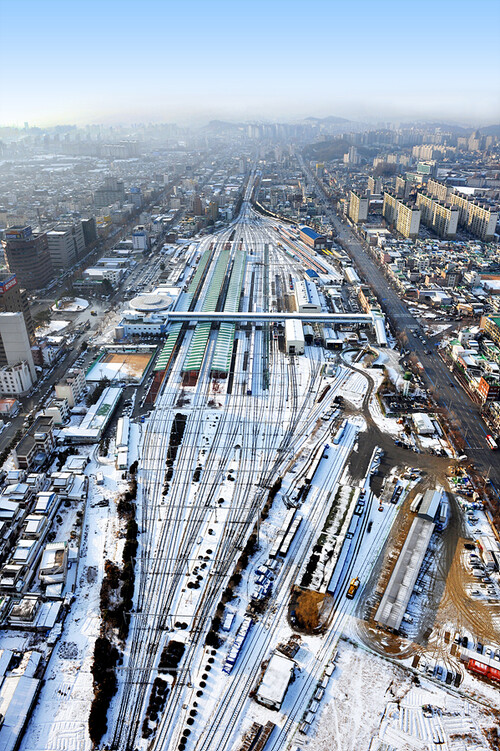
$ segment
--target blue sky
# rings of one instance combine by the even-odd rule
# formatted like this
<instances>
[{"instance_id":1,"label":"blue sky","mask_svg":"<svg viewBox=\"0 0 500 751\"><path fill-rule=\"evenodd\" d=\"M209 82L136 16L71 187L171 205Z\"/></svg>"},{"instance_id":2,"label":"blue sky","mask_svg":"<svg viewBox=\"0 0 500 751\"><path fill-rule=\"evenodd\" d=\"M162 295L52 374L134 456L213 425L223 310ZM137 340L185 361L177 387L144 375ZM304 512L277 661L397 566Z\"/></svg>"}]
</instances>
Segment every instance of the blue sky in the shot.
<instances>
[{"instance_id":1,"label":"blue sky","mask_svg":"<svg viewBox=\"0 0 500 751\"><path fill-rule=\"evenodd\" d=\"M63 123L172 121L205 120L211 118L245 119L296 119L310 115L319 116L334 115L385 120L413 117L439 118L482 123L500 122L500 43L500 2L489 0L445 0L395 1L281 0L192 0L175 2L163 0L0 0L0 124L48 124Z\"/></svg>"}]
</instances>

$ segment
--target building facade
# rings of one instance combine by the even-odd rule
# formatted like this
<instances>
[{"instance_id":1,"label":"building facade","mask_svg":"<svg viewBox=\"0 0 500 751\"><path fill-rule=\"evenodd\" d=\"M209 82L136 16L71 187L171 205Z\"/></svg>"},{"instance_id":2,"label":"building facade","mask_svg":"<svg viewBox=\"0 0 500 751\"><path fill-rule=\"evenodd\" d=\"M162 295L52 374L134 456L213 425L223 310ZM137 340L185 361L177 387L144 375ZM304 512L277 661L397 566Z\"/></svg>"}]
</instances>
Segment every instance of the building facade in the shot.
<instances>
[{"instance_id":1,"label":"building facade","mask_svg":"<svg viewBox=\"0 0 500 751\"><path fill-rule=\"evenodd\" d=\"M440 202L425 191L419 191L417 195L416 205L421 210L421 221L427 226L434 230L439 237L447 239L452 239L456 237L458 223L459 211L456 206L450 206Z\"/></svg>"},{"instance_id":2,"label":"building facade","mask_svg":"<svg viewBox=\"0 0 500 751\"><path fill-rule=\"evenodd\" d=\"M349 211L349 218L355 223L366 221L368 216L368 211L369 199L367 196L363 196L356 191L351 190L350 194Z\"/></svg>"},{"instance_id":3,"label":"building facade","mask_svg":"<svg viewBox=\"0 0 500 751\"><path fill-rule=\"evenodd\" d=\"M8 268L11 273L16 275L19 285L29 291L38 290L47 286L53 279L53 269L51 261L46 233L33 233L30 226L24 227L12 227L6 230L5 235L4 253Z\"/></svg>"},{"instance_id":4,"label":"building facade","mask_svg":"<svg viewBox=\"0 0 500 751\"><path fill-rule=\"evenodd\" d=\"M66 269L71 267L81 258L85 255L85 242L83 230L81 222L70 225L58 225L51 230L47 232L47 236L49 251L53 268L56 269Z\"/></svg>"},{"instance_id":5,"label":"building facade","mask_svg":"<svg viewBox=\"0 0 500 751\"><path fill-rule=\"evenodd\" d=\"M7 312L5 313L0 313L0 365L14 366L24 362L28 365L32 380L36 380L36 372L31 349L31 344L22 312L11 313Z\"/></svg>"},{"instance_id":6,"label":"building facade","mask_svg":"<svg viewBox=\"0 0 500 751\"><path fill-rule=\"evenodd\" d=\"M26 292L20 288L16 275L8 272L0 272L0 312L21 312L23 315L31 345L35 344L34 331L34 325L29 306Z\"/></svg>"}]
</instances>

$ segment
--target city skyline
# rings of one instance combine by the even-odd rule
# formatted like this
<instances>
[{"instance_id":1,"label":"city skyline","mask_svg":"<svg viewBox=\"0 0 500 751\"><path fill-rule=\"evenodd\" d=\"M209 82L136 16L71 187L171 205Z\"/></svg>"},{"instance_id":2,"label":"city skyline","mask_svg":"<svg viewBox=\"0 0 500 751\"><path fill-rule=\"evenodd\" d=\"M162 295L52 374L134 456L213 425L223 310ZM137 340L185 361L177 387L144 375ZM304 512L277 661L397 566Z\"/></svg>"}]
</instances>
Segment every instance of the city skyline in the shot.
<instances>
[{"instance_id":1,"label":"city skyline","mask_svg":"<svg viewBox=\"0 0 500 751\"><path fill-rule=\"evenodd\" d=\"M363 0L352 5L314 1L306 6L297 2L249 3L235 5L223 0L208 5L197 0L186 5L145 0L139 7L127 1L65 3L55 0L42 4L27 0L20 3L1 0L1 24L5 30L1 53L3 101L0 125L75 123L153 121L199 122L214 119L250 120L296 119L334 115L356 120L447 119L464 124L490 124L500 121L499 91L500 55L496 46L485 38L484 28L498 28L500 12L496 2L481 0L474 5L474 14L463 15L464 3L419 3L418 12L390 0L375 6Z\"/></svg>"}]
</instances>

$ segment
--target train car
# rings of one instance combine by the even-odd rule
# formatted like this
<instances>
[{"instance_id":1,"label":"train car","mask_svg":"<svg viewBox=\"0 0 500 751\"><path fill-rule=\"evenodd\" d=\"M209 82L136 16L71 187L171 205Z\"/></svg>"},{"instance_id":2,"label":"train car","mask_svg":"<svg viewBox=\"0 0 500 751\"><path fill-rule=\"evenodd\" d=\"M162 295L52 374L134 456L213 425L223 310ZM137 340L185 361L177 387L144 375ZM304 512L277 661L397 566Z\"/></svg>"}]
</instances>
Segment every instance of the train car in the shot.
<instances>
[{"instance_id":1,"label":"train car","mask_svg":"<svg viewBox=\"0 0 500 751\"><path fill-rule=\"evenodd\" d=\"M245 615L236 633L235 638L227 656L222 669L226 674L230 674L232 671L247 637L253 625L253 620L250 615Z\"/></svg>"},{"instance_id":2,"label":"train car","mask_svg":"<svg viewBox=\"0 0 500 751\"><path fill-rule=\"evenodd\" d=\"M319 464L323 457L327 458L326 450L330 447L326 443L325 446L318 449L316 454L310 465L306 474L304 478L304 482L306 485L310 485L315 474L318 468Z\"/></svg>"},{"instance_id":3,"label":"train car","mask_svg":"<svg viewBox=\"0 0 500 751\"><path fill-rule=\"evenodd\" d=\"M285 534L281 530L277 535L269 553L269 558L274 559L278 556L280 548L282 544Z\"/></svg>"},{"instance_id":4,"label":"train car","mask_svg":"<svg viewBox=\"0 0 500 751\"><path fill-rule=\"evenodd\" d=\"M423 493L417 493L414 499L411 504L410 509L411 512L414 513L418 512L419 509L423 498Z\"/></svg>"},{"instance_id":5,"label":"train car","mask_svg":"<svg viewBox=\"0 0 500 751\"><path fill-rule=\"evenodd\" d=\"M359 516L354 514L351 520L346 536L347 539L352 539L357 529L357 528L360 518Z\"/></svg>"},{"instance_id":6,"label":"train car","mask_svg":"<svg viewBox=\"0 0 500 751\"><path fill-rule=\"evenodd\" d=\"M283 540L283 542L280 548L280 555L284 557L288 554L291 545L301 523L302 519L301 517L297 517L292 523L289 530Z\"/></svg>"},{"instance_id":7,"label":"train car","mask_svg":"<svg viewBox=\"0 0 500 751\"><path fill-rule=\"evenodd\" d=\"M255 333L253 330L250 337L249 356L248 355L247 371L247 389L246 391L247 395L252 395L253 378L255 357L254 353L255 343Z\"/></svg>"},{"instance_id":8,"label":"train car","mask_svg":"<svg viewBox=\"0 0 500 751\"><path fill-rule=\"evenodd\" d=\"M344 419L341 424L338 430L333 439L333 443L337 445L338 444L339 444L343 436L346 429L348 423L347 419Z\"/></svg>"},{"instance_id":9,"label":"train car","mask_svg":"<svg viewBox=\"0 0 500 751\"><path fill-rule=\"evenodd\" d=\"M314 340L314 332L313 328L310 324L306 324L304 327L304 333L305 343L308 345L312 345Z\"/></svg>"},{"instance_id":10,"label":"train car","mask_svg":"<svg viewBox=\"0 0 500 751\"><path fill-rule=\"evenodd\" d=\"M448 518L449 506L447 498L443 498L440 504L439 510L439 514L437 520L437 527L438 531L442 531L446 525Z\"/></svg>"}]
</instances>

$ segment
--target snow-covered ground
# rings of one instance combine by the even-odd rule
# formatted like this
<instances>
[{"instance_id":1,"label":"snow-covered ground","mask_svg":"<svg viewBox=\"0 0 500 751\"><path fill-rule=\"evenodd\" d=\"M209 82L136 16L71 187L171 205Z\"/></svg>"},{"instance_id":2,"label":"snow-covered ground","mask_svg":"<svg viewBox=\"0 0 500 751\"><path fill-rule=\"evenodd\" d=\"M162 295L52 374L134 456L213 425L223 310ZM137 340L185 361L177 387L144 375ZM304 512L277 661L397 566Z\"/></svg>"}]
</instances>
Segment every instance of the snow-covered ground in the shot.
<instances>
[{"instance_id":1,"label":"snow-covered ground","mask_svg":"<svg viewBox=\"0 0 500 751\"><path fill-rule=\"evenodd\" d=\"M102 459L98 457L96 449L89 450L91 460L84 473L89 477L89 487L79 559L72 566L77 566L76 577L75 600L65 621L62 635L55 647L46 671L44 685L21 746L22 751L62 751L90 751L92 746L88 733L88 714L94 693L91 667L95 640L99 634L101 622L99 607L99 597L105 562L108 558L113 561L120 560L123 543L118 534L119 522L116 512L116 498L128 485L121 478L121 473L115 469L113 457ZM139 429L134 423L131 427L131 461L135 460ZM97 485L95 479L97 471L104 475L104 485ZM108 500L108 506L100 505L103 500Z\"/></svg>"},{"instance_id":2,"label":"snow-covered ground","mask_svg":"<svg viewBox=\"0 0 500 751\"><path fill-rule=\"evenodd\" d=\"M36 333L38 337L43 337L63 330L72 322L65 320L54 319L47 326L39 327L37 328Z\"/></svg>"}]
</instances>

